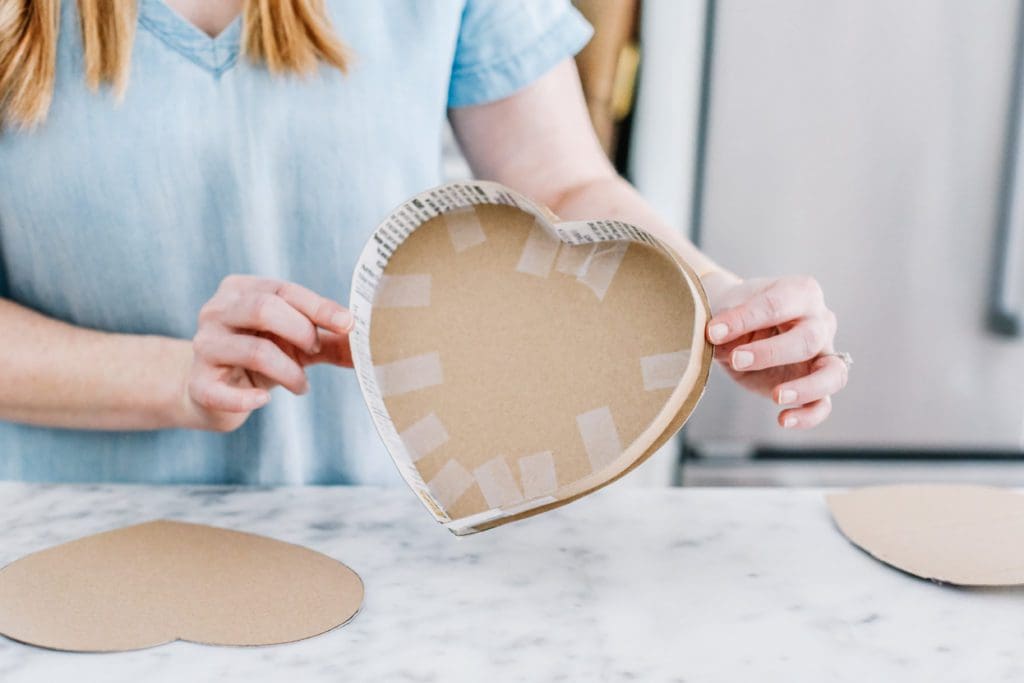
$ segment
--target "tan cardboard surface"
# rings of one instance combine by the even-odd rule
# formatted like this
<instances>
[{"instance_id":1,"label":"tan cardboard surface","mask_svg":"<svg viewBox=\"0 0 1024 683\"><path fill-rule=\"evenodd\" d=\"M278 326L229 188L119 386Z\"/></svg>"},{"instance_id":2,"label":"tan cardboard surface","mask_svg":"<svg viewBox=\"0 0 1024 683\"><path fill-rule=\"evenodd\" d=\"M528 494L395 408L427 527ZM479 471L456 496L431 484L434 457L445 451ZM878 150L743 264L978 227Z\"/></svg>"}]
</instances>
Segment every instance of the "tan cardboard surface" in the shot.
<instances>
[{"instance_id":1,"label":"tan cardboard surface","mask_svg":"<svg viewBox=\"0 0 1024 683\"><path fill-rule=\"evenodd\" d=\"M871 487L827 496L827 502L836 524L849 540L879 560L916 576L937 581L966 586L1016 585L1024 583L1024 495L985 485L902 485Z\"/></svg>"},{"instance_id":2,"label":"tan cardboard surface","mask_svg":"<svg viewBox=\"0 0 1024 683\"><path fill-rule=\"evenodd\" d=\"M145 648L176 640L221 645L261 645L295 641L323 633L352 619L361 605L364 590L360 578L344 564L312 550L257 535L189 523L160 520L97 534L31 554L0 570L0 633L12 639L52 649L79 651L118 651Z\"/></svg>"},{"instance_id":3,"label":"tan cardboard surface","mask_svg":"<svg viewBox=\"0 0 1024 683\"><path fill-rule=\"evenodd\" d=\"M352 338L356 368L374 419L402 474L435 517L457 533L477 531L560 505L603 486L639 464L681 426L703 392L713 351L703 338L709 308L696 276L666 247L636 227L616 222L550 223L547 211L493 182L444 186L410 200L381 226L362 258L351 298L357 323Z\"/></svg>"}]
</instances>

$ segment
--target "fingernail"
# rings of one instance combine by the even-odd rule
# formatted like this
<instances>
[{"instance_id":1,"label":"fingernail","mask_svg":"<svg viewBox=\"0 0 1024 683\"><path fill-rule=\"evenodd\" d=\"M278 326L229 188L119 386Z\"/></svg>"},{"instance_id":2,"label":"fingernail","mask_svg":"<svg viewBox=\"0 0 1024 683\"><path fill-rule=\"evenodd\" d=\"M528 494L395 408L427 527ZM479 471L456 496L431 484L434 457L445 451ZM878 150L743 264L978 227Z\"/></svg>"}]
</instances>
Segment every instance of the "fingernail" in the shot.
<instances>
[{"instance_id":1,"label":"fingernail","mask_svg":"<svg viewBox=\"0 0 1024 683\"><path fill-rule=\"evenodd\" d=\"M734 369L742 369L750 366L753 364L754 358L753 354L748 351L739 350L739 351L734 352L732 359L732 364Z\"/></svg>"},{"instance_id":2,"label":"fingernail","mask_svg":"<svg viewBox=\"0 0 1024 683\"><path fill-rule=\"evenodd\" d=\"M788 390L783 390L779 393L778 402L780 404L791 404L796 402L797 396L795 391L787 389Z\"/></svg>"},{"instance_id":3,"label":"fingernail","mask_svg":"<svg viewBox=\"0 0 1024 683\"><path fill-rule=\"evenodd\" d=\"M351 327L354 321L350 312L346 311L342 311L334 314L331 319L331 322L334 327L339 330L348 331Z\"/></svg>"},{"instance_id":4,"label":"fingernail","mask_svg":"<svg viewBox=\"0 0 1024 683\"><path fill-rule=\"evenodd\" d=\"M784 428L790 428L795 427L798 421L797 418L790 416L785 419L783 424Z\"/></svg>"},{"instance_id":5,"label":"fingernail","mask_svg":"<svg viewBox=\"0 0 1024 683\"><path fill-rule=\"evenodd\" d=\"M322 349L321 343L318 335L317 336L310 350L311 354L315 355L320 353Z\"/></svg>"},{"instance_id":6,"label":"fingernail","mask_svg":"<svg viewBox=\"0 0 1024 683\"><path fill-rule=\"evenodd\" d=\"M709 335L712 341L716 342L722 340L727 336L729 329L727 325L723 323L716 323L711 326L709 330Z\"/></svg>"},{"instance_id":7,"label":"fingernail","mask_svg":"<svg viewBox=\"0 0 1024 683\"><path fill-rule=\"evenodd\" d=\"M270 398L269 393L264 393L256 398L254 401L255 408L259 408L265 406L269 402Z\"/></svg>"}]
</instances>

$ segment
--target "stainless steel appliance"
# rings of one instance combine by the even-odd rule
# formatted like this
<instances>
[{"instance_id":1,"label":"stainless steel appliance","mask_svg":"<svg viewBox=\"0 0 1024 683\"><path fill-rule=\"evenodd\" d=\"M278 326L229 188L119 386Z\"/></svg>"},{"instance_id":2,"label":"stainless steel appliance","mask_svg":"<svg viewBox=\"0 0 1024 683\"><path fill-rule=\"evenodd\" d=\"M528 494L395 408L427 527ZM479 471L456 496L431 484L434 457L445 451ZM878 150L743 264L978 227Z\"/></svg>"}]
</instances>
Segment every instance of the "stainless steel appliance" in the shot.
<instances>
[{"instance_id":1,"label":"stainless steel appliance","mask_svg":"<svg viewBox=\"0 0 1024 683\"><path fill-rule=\"evenodd\" d=\"M768 3L739 0L649 0L644 5L640 90L630 170L640 189L679 225L689 226L710 255L745 276L808 273L819 278L840 321L839 347L856 358L850 385L836 400L832 419L810 432L788 432L775 427L773 406L738 390L723 376L716 377L686 432L687 447L708 459L718 454L890 456L1017 456L1024 448L1024 340L1012 323L1024 300L1016 275L1024 265L1024 243L1015 239L1023 227L1024 167L1014 175L1018 120L1021 4L1012 0L858 0L780 0ZM692 46L685 21L698 21L705 34L699 51Z\"/></svg>"}]
</instances>

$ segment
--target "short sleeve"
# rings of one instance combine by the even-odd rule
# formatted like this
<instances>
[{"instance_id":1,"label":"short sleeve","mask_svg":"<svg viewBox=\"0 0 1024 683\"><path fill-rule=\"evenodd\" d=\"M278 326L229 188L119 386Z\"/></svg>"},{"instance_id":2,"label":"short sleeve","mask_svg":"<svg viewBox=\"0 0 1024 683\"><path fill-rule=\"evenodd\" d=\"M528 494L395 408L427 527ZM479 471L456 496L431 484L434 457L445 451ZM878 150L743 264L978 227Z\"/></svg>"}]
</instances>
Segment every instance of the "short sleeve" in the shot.
<instances>
[{"instance_id":1,"label":"short sleeve","mask_svg":"<svg viewBox=\"0 0 1024 683\"><path fill-rule=\"evenodd\" d=\"M527 86L566 58L575 55L590 39L593 29L567 0L467 0L463 12L452 68L448 99L449 108L480 104L504 98Z\"/></svg>"}]
</instances>

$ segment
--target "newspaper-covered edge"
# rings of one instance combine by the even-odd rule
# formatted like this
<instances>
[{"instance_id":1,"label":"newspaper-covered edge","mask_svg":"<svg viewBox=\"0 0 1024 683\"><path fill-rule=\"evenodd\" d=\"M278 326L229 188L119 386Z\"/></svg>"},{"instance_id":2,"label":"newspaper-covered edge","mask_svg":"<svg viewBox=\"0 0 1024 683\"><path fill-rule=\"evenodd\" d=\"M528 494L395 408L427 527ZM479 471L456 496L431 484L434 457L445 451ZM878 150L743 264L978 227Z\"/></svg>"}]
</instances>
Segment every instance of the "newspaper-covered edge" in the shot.
<instances>
[{"instance_id":1,"label":"newspaper-covered edge","mask_svg":"<svg viewBox=\"0 0 1024 683\"><path fill-rule=\"evenodd\" d=\"M375 374L369 336L375 295L390 259L402 243L419 227L430 220L455 210L488 204L512 206L532 215L543 225L552 229L563 243L575 245L612 241L638 242L666 249L664 242L644 230L626 222L610 219L564 222L556 222L533 201L498 183L487 181L462 181L445 184L424 191L407 200L389 214L372 233L360 255L353 275L349 304L355 322L349 337L355 371L360 388L374 424L400 474L435 518L456 534L471 533L474 526L511 514L516 514L552 503L553 497L547 496L511 506L508 510L497 508L454 520L432 494L416 467L389 414Z\"/></svg>"}]
</instances>

